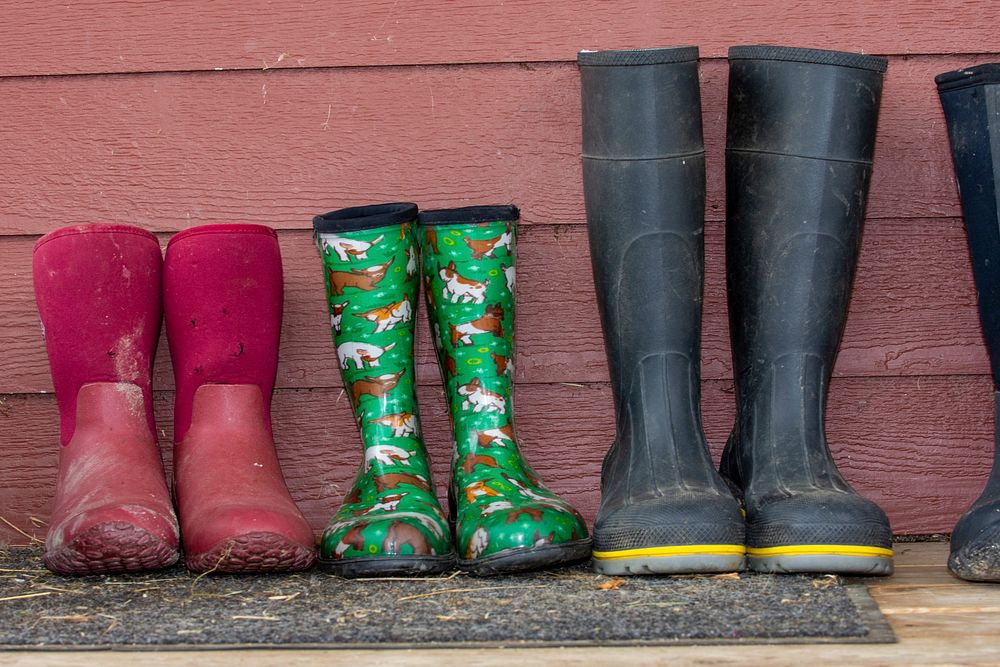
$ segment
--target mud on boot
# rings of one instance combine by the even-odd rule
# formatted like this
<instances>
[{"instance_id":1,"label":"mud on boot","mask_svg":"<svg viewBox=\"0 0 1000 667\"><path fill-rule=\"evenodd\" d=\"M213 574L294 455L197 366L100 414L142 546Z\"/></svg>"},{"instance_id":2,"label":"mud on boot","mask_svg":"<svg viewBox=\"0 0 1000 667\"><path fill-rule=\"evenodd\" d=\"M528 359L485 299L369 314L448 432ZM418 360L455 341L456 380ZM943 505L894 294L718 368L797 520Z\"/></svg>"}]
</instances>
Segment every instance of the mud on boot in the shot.
<instances>
[{"instance_id":1,"label":"mud on boot","mask_svg":"<svg viewBox=\"0 0 1000 667\"><path fill-rule=\"evenodd\" d=\"M438 502L422 437L415 393L414 330L419 291L418 250L414 235L418 207L411 204L385 204L339 210L314 218L316 240L323 262L331 324L340 369L363 445L363 459L349 493L322 535L319 564L332 573L348 577L431 574L452 569L456 560L447 519Z\"/></svg>"},{"instance_id":2,"label":"mud on boot","mask_svg":"<svg viewBox=\"0 0 1000 667\"><path fill-rule=\"evenodd\" d=\"M513 416L515 243L518 209L512 206L486 206L421 212L418 236L422 247L422 271L433 339L448 399L455 444L449 495L459 567L479 576L549 567L580 560L589 556L591 543L584 520L569 504L544 487L519 451Z\"/></svg>"}]
</instances>

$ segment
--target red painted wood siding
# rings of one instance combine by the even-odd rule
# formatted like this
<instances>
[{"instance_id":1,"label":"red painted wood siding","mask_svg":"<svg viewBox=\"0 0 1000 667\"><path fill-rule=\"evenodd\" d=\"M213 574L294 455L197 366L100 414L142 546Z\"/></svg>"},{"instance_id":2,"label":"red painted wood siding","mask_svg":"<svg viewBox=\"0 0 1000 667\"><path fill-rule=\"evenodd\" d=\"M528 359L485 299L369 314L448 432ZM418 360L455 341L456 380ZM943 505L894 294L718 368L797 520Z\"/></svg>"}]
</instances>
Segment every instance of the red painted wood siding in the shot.
<instances>
[{"instance_id":1,"label":"red painted wood siding","mask_svg":"<svg viewBox=\"0 0 1000 667\"><path fill-rule=\"evenodd\" d=\"M0 26L0 169L0 516L24 531L42 533L54 490L58 419L31 289L30 247L41 233L81 220L134 223L161 234L209 222L254 222L279 227L286 272L285 315L274 428L291 490L318 531L337 506L356 466L359 449L334 360L318 262L308 231L312 214L355 203L409 199L426 207L514 201L523 208L518 303L518 421L529 457L548 483L594 517L600 460L613 435L613 413L589 267L579 164L579 80L573 60L578 49L699 44L708 166L706 290L703 336L704 422L716 457L734 418L723 271L724 143L728 44L762 42L854 50L890 55L867 223L848 324L831 391L828 430L835 454L848 480L887 509L897 532L947 531L984 483L992 451L992 385L975 309L975 295L934 74L972 63L1000 60L994 29L1000 11L992 3L919 0L797 2L705 0L696 11L679 2L396 2L275 4L263 0L153 3L94 0L69 4L46 1L7 3ZM423 322L418 329L422 409L440 488L446 480L447 419ZM166 346L162 344L155 375L160 436L169 462L173 386ZM0 543L25 538L0 522ZM584 462L576 469L562 463L569 448Z\"/></svg>"},{"instance_id":2,"label":"red painted wood siding","mask_svg":"<svg viewBox=\"0 0 1000 667\"><path fill-rule=\"evenodd\" d=\"M286 229L301 229L315 213L343 203L395 200L406 195L426 207L485 201L518 202L526 223L584 223L580 161L579 75L574 63L317 69L286 71L209 72L142 75L1 78L4 114L0 128L0 164L10 165L0 197L0 228L19 234L41 234L70 211L79 218L129 221L157 231L174 231L188 226L239 219ZM868 213L871 218L959 216L960 210L933 75L979 59L973 57L892 57L886 80ZM705 60L700 67L708 165L708 219L723 220L725 116L728 68L725 60Z\"/></svg>"},{"instance_id":3,"label":"red painted wood siding","mask_svg":"<svg viewBox=\"0 0 1000 667\"><path fill-rule=\"evenodd\" d=\"M6 3L0 33L5 52L0 74L8 75L394 65L573 60L580 48L617 48L699 44L707 57L724 56L729 45L740 43L782 43L889 54L982 53L995 45L997 9L993 3L973 0L799 0L791 3L772 0L703 0L697 3L636 0L555 2L542 0L468 0L461 2L406 0L282 3L265 0L174 0L164 3L111 0L20 0Z\"/></svg>"}]
</instances>

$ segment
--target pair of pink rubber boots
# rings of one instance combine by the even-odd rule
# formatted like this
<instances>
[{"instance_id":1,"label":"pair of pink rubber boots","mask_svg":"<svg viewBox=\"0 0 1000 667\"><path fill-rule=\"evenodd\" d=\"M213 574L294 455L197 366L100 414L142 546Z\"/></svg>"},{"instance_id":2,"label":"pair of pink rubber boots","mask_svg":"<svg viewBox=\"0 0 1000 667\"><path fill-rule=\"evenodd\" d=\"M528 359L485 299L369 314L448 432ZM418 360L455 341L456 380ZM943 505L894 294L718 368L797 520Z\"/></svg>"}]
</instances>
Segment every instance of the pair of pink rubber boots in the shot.
<instances>
[{"instance_id":1,"label":"pair of pink rubber boots","mask_svg":"<svg viewBox=\"0 0 1000 667\"><path fill-rule=\"evenodd\" d=\"M45 566L60 574L82 574L139 571L169 566L178 561L181 535L187 567L193 571L250 572L299 570L311 566L315 556L313 533L288 493L274 448L269 410L276 372L283 297L281 256L275 232L268 227L235 224L198 227L173 236L162 259L158 239L144 230L124 225L95 224L64 227L39 239L32 255L34 282L61 420L61 448L56 498L45 546ZM173 469L175 511L167 487L156 436L151 385L152 367L164 312L176 384Z\"/></svg>"}]
</instances>

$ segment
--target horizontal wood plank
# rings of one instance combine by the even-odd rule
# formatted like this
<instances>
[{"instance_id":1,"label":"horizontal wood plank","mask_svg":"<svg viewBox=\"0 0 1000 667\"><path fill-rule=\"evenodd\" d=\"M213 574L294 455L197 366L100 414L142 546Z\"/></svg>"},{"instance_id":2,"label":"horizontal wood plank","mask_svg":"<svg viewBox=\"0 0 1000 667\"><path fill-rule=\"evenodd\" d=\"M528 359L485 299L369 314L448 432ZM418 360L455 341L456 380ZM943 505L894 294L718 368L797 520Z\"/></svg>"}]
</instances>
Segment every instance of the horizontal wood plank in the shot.
<instances>
[{"instance_id":1,"label":"horizontal wood plank","mask_svg":"<svg viewBox=\"0 0 1000 667\"><path fill-rule=\"evenodd\" d=\"M4 165L5 187L0 188L0 234L40 234L69 222L106 220L136 224L155 231L170 231L206 223L241 221L294 229L308 228L314 213L363 202L412 200L424 207L517 202L527 223L584 223L580 162L579 75L573 64L392 68L0 79L5 121L0 127L0 164ZM868 212L871 218L959 216L960 212L943 118L933 82L934 74L966 64L967 58L949 57L893 58L887 75ZM724 156L727 65L720 60L702 64L703 106L708 164L708 217L719 221L724 215Z\"/></svg>"},{"instance_id":2,"label":"horizontal wood plank","mask_svg":"<svg viewBox=\"0 0 1000 667\"><path fill-rule=\"evenodd\" d=\"M805 664L815 667L841 667L845 665L951 665L995 667L1000 658L995 639L995 616L984 613L969 617L950 619L951 623L935 623L933 618L897 623L908 631L902 644L769 644L734 644L674 646L602 646L539 648L479 648L418 650L356 649L198 650L160 650L143 653L143 664L149 667L176 667L189 665L194 658L201 667L306 667L324 660L349 664L377 664L384 667L506 667L511 664L552 667L585 667L596 664L608 667L660 667L665 664L684 664L740 667L747 664L765 664L771 667L798 667ZM93 652L60 651L11 653L10 667L75 667L93 657ZM102 664L108 667L129 667L135 663L135 656L125 651L106 651L101 654Z\"/></svg>"},{"instance_id":3,"label":"horizontal wood plank","mask_svg":"<svg viewBox=\"0 0 1000 667\"><path fill-rule=\"evenodd\" d=\"M909 577L918 577L921 573L930 578L922 580L912 580L904 583L911 584L918 583L926 585L938 582L937 577L949 554L950 546L948 542L940 541L936 542L923 542L897 543L894 549L895 573L888 579L880 581L880 585L886 585L895 586L900 584L898 578L902 575Z\"/></svg>"},{"instance_id":4,"label":"horizontal wood plank","mask_svg":"<svg viewBox=\"0 0 1000 667\"><path fill-rule=\"evenodd\" d=\"M1000 598L994 584L965 582L953 576L950 584L930 585L916 583L908 587L902 586L874 586L873 594L883 614L890 616L904 616L925 615L936 617L941 620L951 617L961 617L981 613L1000 614Z\"/></svg>"},{"instance_id":5,"label":"horizontal wood plank","mask_svg":"<svg viewBox=\"0 0 1000 667\"><path fill-rule=\"evenodd\" d=\"M734 3L724 0L707 0L696 7L671 3L581 1L573 3L554 3L537 0L450 2L391 1L284 4L258 0L203 3L193 0L154 4L101 0L67 3L45 0L7 3L0 29L0 41L6 48L0 76L121 72L572 60L579 49L647 47L698 43L706 56L724 56L729 44L776 43L886 54L980 53L996 43L985 5L971 0L943 3L932 0L888 0L878 3L860 0L833 3L817 0L783 4L757 0Z\"/></svg>"},{"instance_id":6,"label":"horizontal wood plank","mask_svg":"<svg viewBox=\"0 0 1000 667\"><path fill-rule=\"evenodd\" d=\"M835 373L844 376L984 374L990 371L980 332L964 232L959 219L917 220L871 220L865 233L847 329ZM581 225L525 225L519 238L517 356L515 367L519 382L535 383L608 381L606 358L596 306L585 227ZM341 386L332 343L318 258L308 232L287 231L280 234L285 270L286 302L277 386L296 388ZM30 274L32 237L0 237L0 350L0 393L52 391L51 380L35 307ZM722 223L708 223L706 235L706 281L703 330L703 377L715 379L730 378L731 371L724 277L724 232ZM420 381L437 384L439 376L421 304L418 308L417 341ZM165 390L174 386L165 335L161 337L154 387Z\"/></svg>"},{"instance_id":7,"label":"horizontal wood plank","mask_svg":"<svg viewBox=\"0 0 1000 667\"><path fill-rule=\"evenodd\" d=\"M895 531L903 533L947 532L980 491L992 462L992 392L989 377L956 377L930 378L846 378L833 381L827 425L831 446L843 474L861 493L879 503L889 514ZM599 500L600 461L615 432L609 386L601 384L578 386L554 385L523 385L517 395L519 433L528 459L552 489L562 494L592 520ZM279 453L290 490L315 530L321 530L346 491L358 462L359 446L345 397L337 390L282 390L275 396L274 421ZM5 396L0 404L0 442L4 443L5 466L0 467L0 507L4 518L27 532L45 533L32 525L30 517L47 518L54 489L58 422L53 396ZM450 456L447 411L440 388L420 387L421 412L439 491L443 492ZM735 407L729 382L716 380L704 384L703 413L706 432L717 460L732 422ZM172 394L163 391L155 399L161 443L171 442ZM25 538L0 524L0 541L23 542ZM169 465L170 446L162 447Z\"/></svg>"}]
</instances>

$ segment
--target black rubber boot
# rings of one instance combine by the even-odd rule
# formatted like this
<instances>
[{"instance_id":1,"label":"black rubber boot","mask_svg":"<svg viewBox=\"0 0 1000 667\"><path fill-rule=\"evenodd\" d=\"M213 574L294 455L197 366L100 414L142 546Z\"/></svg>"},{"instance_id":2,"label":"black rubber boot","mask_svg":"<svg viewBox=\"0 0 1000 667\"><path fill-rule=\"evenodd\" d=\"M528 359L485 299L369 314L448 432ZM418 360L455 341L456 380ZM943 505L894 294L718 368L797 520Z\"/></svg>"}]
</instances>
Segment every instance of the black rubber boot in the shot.
<instances>
[{"instance_id":1,"label":"black rubber boot","mask_svg":"<svg viewBox=\"0 0 1000 667\"><path fill-rule=\"evenodd\" d=\"M584 188L591 253L617 415L616 439L605 458L602 474L602 499L593 532L595 569L606 574L625 574L732 571L744 568L744 527L738 503L713 466L701 424L699 354L702 293L705 178L696 47L631 51L583 52L579 54L582 85Z\"/></svg>"},{"instance_id":2,"label":"black rubber boot","mask_svg":"<svg viewBox=\"0 0 1000 667\"><path fill-rule=\"evenodd\" d=\"M987 64L967 69L942 74L935 78L947 121L955 169L958 181L978 296L980 319L991 361L996 406L1000 410L1000 396L997 392L997 383L1000 378L1000 212L998 208L996 179L1000 169L1000 64ZM1000 581L1000 442L995 450L992 472L982 493L970 509L960 519L952 532L949 568L960 578L978 581Z\"/></svg>"},{"instance_id":3,"label":"black rubber boot","mask_svg":"<svg viewBox=\"0 0 1000 667\"><path fill-rule=\"evenodd\" d=\"M870 178L885 59L855 54L768 46L744 46L731 48L727 142L727 286L737 405L736 423L723 455L722 473L742 490L747 522L747 550L750 569L768 572L834 572L856 574L889 574L892 570L891 530L886 516L879 507L858 495L841 476L827 446L824 421L828 385L844 326L861 236L866 198Z\"/></svg>"}]
</instances>

